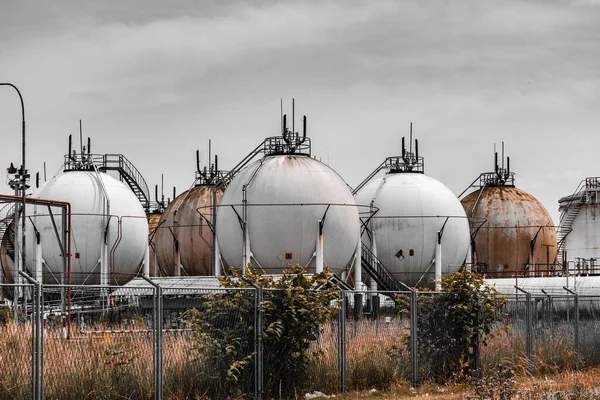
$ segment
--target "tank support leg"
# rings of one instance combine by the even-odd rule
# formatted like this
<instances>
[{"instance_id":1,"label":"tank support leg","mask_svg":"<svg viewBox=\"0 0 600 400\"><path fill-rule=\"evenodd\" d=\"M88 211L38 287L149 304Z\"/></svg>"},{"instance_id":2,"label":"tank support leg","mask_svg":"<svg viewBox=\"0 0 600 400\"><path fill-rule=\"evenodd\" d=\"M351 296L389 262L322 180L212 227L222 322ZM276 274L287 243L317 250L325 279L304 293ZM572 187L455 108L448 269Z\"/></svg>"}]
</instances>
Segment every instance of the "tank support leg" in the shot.
<instances>
[{"instance_id":1,"label":"tank support leg","mask_svg":"<svg viewBox=\"0 0 600 400\"><path fill-rule=\"evenodd\" d=\"M315 271L317 274L323 272L324 266L323 243L323 221L319 219L317 229L316 254L316 262Z\"/></svg>"},{"instance_id":2,"label":"tank support leg","mask_svg":"<svg viewBox=\"0 0 600 400\"><path fill-rule=\"evenodd\" d=\"M442 238L442 231L437 231L437 237L435 251L435 287L436 291L441 291L442 267L442 246L441 242Z\"/></svg>"},{"instance_id":3,"label":"tank support leg","mask_svg":"<svg viewBox=\"0 0 600 400\"><path fill-rule=\"evenodd\" d=\"M354 264L353 268L354 272L354 286L355 290L361 290L362 286L362 246L361 248L362 242L359 236L357 243L355 254Z\"/></svg>"},{"instance_id":4,"label":"tank support leg","mask_svg":"<svg viewBox=\"0 0 600 400\"><path fill-rule=\"evenodd\" d=\"M220 259L220 252L218 244L218 241L215 234L214 239L213 256L213 260L214 270L215 276L222 276L222 267Z\"/></svg>"},{"instance_id":5,"label":"tank support leg","mask_svg":"<svg viewBox=\"0 0 600 400\"><path fill-rule=\"evenodd\" d=\"M143 271L143 276L148 277L149 277L150 271L150 264L149 266L150 258L150 247L148 243L146 246L144 258Z\"/></svg>"},{"instance_id":6,"label":"tank support leg","mask_svg":"<svg viewBox=\"0 0 600 400\"><path fill-rule=\"evenodd\" d=\"M249 238L248 230L248 226L246 221L244 224L243 247L243 255L242 266L244 275L245 275L245 271L247 266L251 263L250 236Z\"/></svg>"}]
</instances>

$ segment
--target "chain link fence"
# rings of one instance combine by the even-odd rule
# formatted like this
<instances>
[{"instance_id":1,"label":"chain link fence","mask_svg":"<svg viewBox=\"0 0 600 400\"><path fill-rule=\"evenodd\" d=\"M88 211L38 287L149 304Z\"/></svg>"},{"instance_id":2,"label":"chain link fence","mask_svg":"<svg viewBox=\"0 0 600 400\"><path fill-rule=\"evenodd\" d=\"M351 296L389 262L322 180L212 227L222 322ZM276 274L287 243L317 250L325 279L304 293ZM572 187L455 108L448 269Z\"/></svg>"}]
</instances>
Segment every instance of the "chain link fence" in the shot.
<instances>
[{"instance_id":1,"label":"chain link fence","mask_svg":"<svg viewBox=\"0 0 600 400\"><path fill-rule=\"evenodd\" d=\"M292 398L316 391L333 394L357 390L387 390L395 385L409 383L413 386L436 379L441 369L460 368L446 364L450 357L445 342L454 327L444 316L456 300L452 294L431 292L339 291L339 295L316 310L297 308L310 316L328 315L308 341L277 342L276 306L289 300L286 290L264 290L260 288L164 288L151 281L136 287L38 285L33 281L22 285L0 284L0 399L43 398L77 399L84 398L188 399L195 398ZM467 359L475 359L483 374L491 373L498 364L506 363L536 375L600 365L600 296L572 293L529 293L522 291L509 296L505 307L499 311L503 318L495 327L496 336ZM285 318L302 320L301 316L289 314Z\"/></svg>"}]
</instances>

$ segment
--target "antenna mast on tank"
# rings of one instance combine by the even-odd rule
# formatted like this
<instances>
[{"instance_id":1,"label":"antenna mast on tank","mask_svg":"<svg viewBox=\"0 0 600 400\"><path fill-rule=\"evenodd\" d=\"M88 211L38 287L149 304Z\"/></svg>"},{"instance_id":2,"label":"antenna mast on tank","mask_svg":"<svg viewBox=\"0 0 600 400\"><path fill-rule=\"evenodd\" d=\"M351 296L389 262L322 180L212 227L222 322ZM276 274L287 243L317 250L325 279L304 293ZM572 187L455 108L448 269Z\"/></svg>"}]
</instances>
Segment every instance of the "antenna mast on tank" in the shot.
<instances>
[{"instance_id":1,"label":"antenna mast on tank","mask_svg":"<svg viewBox=\"0 0 600 400\"><path fill-rule=\"evenodd\" d=\"M310 141L307 137L307 119L305 115L303 117L303 130L302 135L295 131L295 99L292 99L292 130L289 130L287 126L287 115L282 113L282 137L275 137L267 138L264 143L264 151L266 155L281 154L304 154L310 156Z\"/></svg>"},{"instance_id":2,"label":"antenna mast on tank","mask_svg":"<svg viewBox=\"0 0 600 400\"><path fill-rule=\"evenodd\" d=\"M386 164L390 173L405 172L413 172L424 173L424 158L419 156L418 147L418 139L414 139L414 153L413 150L413 125L411 121L410 125L409 136L409 145L408 152L406 148L405 137L402 137L402 151L401 156L389 157L386 160Z\"/></svg>"},{"instance_id":3,"label":"antenna mast on tank","mask_svg":"<svg viewBox=\"0 0 600 400\"><path fill-rule=\"evenodd\" d=\"M499 187L505 186L510 187L515 187L515 173L511 171L510 161L510 157L505 156L505 145L502 141L501 150L501 160L498 159L498 154L496 144L494 144L494 172L487 172L480 174L478 178L473 181L458 197L462 197L470 188Z\"/></svg>"}]
</instances>

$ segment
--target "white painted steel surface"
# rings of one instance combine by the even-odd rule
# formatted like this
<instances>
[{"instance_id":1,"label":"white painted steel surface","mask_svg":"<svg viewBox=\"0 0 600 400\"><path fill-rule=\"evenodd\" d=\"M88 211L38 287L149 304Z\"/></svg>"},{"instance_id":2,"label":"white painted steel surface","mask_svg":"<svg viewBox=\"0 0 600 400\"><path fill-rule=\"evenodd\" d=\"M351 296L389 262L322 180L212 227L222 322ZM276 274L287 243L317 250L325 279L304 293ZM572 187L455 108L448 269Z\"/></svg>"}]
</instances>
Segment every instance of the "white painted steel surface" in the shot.
<instances>
[{"instance_id":1,"label":"white painted steel surface","mask_svg":"<svg viewBox=\"0 0 600 400\"><path fill-rule=\"evenodd\" d=\"M276 273L291 264L309 265L309 271L314 271L318 228L318 221L322 219L327 207L331 205L325 219L323 231L324 264L339 274L351 261L359 239L359 224L358 211L351 193L343 179L328 166L310 157L299 155L268 156L249 165L234 178L223 195L217 212L217 238L222 256L228 264L240 268L243 255L242 230L238 216L243 217L243 186L247 184L247 216L250 251L261 267L270 273Z\"/></svg>"},{"instance_id":2,"label":"white painted steel surface","mask_svg":"<svg viewBox=\"0 0 600 400\"><path fill-rule=\"evenodd\" d=\"M431 285L435 270L434 264L437 233L448 219L442 235L442 271L444 275L457 271L463 264L469 253L470 240L469 225L464 209L453 192L437 180L420 173L391 173L373 180L356 195L356 202L360 205L373 205L377 211L370 223L370 227L374 231L377 256L380 260L398 279L412 287L420 281L420 285ZM372 247L372 243L365 232L363 242ZM410 255L412 248L414 255Z\"/></svg>"},{"instance_id":3,"label":"white painted steel surface","mask_svg":"<svg viewBox=\"0 0 600 400\"><path fill-rule=\"evenodd\" d=\"M582 204L580 209L571 227L572 231L567 236L565 244L565 249L567 252L567 259L571 261L580 258L588 259L593 258L600 258L600 204ZM600 265L600 262L595 263Z\"/></svg>"},{"instance_id":4,"label":"white painted steel surface","mask_svg":"<svg viewBox=\"0 0 600 400\"><path fill-rule=\"evenodd\" d=\"M108 225L108 235L107 258L109 269L110 284L122 284L128 281L141 271L148 244L148 223L142 205L128 186L108 174L89 171L70 171L56 175L40 190L34 193L34 197L71 202L72 224L71 257L72 265L71 284L100 284L100 262L104 228ZM47 207L37 206L28 206L28 212L41 234L44 264L44 283L59 283L63 262L51 219ZM33 228L29 222L28 253L33 255ZM54 209L55 219L59 232L62 232L61 215ZM104 191L97 177L100 177L110 202L110 211L107 210ZM31 271L33 266L29 257L27 267Z\"/></svg>"}]
</instances>

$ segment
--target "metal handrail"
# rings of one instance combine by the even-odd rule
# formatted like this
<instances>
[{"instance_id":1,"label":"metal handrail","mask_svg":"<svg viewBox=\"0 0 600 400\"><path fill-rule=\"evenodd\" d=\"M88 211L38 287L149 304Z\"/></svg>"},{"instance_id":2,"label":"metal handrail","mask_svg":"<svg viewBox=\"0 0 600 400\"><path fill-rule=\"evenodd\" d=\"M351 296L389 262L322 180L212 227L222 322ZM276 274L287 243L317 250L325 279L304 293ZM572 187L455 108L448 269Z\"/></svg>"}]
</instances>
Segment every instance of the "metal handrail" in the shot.
<instances>
[{"instance_id":1,"label":"metal handrail","mask_svg":"<svg viewBox=\"0 0 600 400\"><path fill-rule=\"evenodd\" d=\"M96 168L103 172L110 170L118 171L120 175L126 182L138 198L147 211L150 207L150 194L148 186L142 175L133 164L126 157L121 154L65 154L64 171L81 170L85 170L92 171Z\"/></svg>"},{"instance_id":2,"label":"metal handrail","mask_svg":"<svg viewBox=\"0 0 600 400\"><path fill-rule=\"evenodd\" d=\"M370 250L364 243L361 243L361 252L363 265L369 274L374 279L387 290L392 291L412 291L412 288L411 288L393 276L393 275Z\"/></svg>"}]
</instances>

